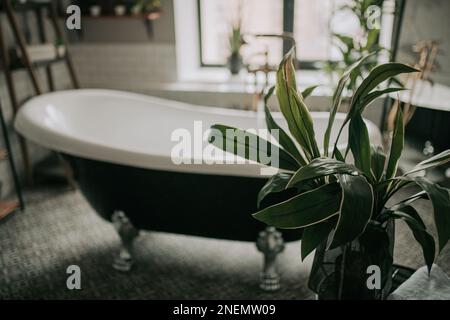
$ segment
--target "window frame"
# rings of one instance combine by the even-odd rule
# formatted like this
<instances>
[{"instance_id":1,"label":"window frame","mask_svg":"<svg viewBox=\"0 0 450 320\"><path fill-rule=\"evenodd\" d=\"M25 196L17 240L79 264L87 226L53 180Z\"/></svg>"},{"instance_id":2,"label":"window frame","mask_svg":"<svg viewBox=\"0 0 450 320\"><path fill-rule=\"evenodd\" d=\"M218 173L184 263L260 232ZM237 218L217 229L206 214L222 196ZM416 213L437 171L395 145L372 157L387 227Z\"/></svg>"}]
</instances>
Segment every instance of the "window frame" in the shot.
<instances>
[{"instance_id":1,"label":"window frame","mask_svg":"<svg viewBox=\"0 0 450 320\"><path fill-rule=\"evenodd\" d=\"M283 32L289 33L293 34L294 30L294 14L295 0L283 0ZM199 59L201 67L212 67L217 68L226 67L226 64L210 64L204 63L203 56L203 41L202 37L201 0L197 0L198 27L199 49ZM301 69L310 70L318 70L322 68L318 65L325 63L327 60L307 60L299 61L297 58L297 64ZM291 46L289 40L285 40L283 43L283 50L282 55L286 54L289 50Z\"/></svg>"},{"instance_id":2,"label":"window frame","mask_svg":"<svg viewBox=\"0 0 450 320\"><path fill-rule=\"evenodd\" d=\"M283 32L289 33L293 34L294 32L295 0L283 0ZM226 64L210 64L204 63L203 56L203 41L202 37L201 0L197 0L198 28L199 50L199 58L200 66L208 68L210 67L219 68L226 67ZM300 60L296 59L296 62L300 69L309 70L320 70L327 60ZM283 43L283 55L287 53L291 47L289 41L285 40ZM377 40L380 41L380 36Z\"/></svg>"}]
</instances>

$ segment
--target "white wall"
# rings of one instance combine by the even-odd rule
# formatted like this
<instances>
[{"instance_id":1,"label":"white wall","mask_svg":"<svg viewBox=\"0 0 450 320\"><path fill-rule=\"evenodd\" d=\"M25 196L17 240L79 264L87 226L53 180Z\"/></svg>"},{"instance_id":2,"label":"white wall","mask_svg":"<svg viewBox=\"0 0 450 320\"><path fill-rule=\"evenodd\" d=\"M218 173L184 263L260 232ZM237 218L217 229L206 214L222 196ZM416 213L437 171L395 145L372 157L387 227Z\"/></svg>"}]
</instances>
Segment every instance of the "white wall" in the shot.
<instances>
[{"instance_id":1,"label":"white wall","mask_svg":"<svg viewBox=\"0 0 450 320\"><path fill-rule=\"evenodd\" d=\"M151 87L153 83L170 82L176 81L177 76L173 4L173 0L162 0L162 14L160 18L152 22L153 37L149 37L147 26L144 20L136 19L82 19L82 37L77 40L77 31L70 31L69 35L72 40L71 50L75 66L83 87L108 88L136 91L140 91L145 88Z\"/></svg>"},{"instance_id":2,"label":"white wall","mask_svg":"<svg viewBox=\"0 0 450 320\"><path fill-rule=\"evenodd\" d=\"M176 71L176 58L174 45L166 43L151 43L147 44L143 43L128 44L122 43L85 43L72 46L71 50L73 58L82 86L86 88L106 88L127 90L134 91L141 91L152 86L152 83L171 82L176 81L177 76Z\"/></svg>"}]
</instances>

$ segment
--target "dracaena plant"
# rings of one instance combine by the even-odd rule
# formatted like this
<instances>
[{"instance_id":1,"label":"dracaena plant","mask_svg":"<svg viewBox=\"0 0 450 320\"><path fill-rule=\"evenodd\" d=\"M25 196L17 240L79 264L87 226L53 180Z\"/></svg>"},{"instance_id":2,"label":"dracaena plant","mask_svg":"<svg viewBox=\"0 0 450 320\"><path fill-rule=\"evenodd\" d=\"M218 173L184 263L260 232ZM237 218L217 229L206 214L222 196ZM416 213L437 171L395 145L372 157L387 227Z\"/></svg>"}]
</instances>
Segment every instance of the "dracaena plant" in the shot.
<instances>
[{"instance_id":1,"label":"dracaena plant","mask_svg":"<svg viewBox=\"0 0 450 320\"><path fill-rule=\"evenodd\" d=\"M400 74L418 71L401 63L386 63L373 68L354 92L350 104L350 109L335 141L330 141L334 120L341 104L343 90L352 73L369 57L364 57L351 66L342 76L334 94L329 114L328 127L323 137L316 137L312 118L304 100L314 88L309 88L302 93L298 93L292 57L290 52L282 61L278 69L276 87L269 90L265 107L267 128L278 130L278 146L265 141L264 151L278 149L280 157L278 173L271 177L261 191L257 200L259 206L268 195L289 190L295 194L285 201L268 206L253 214L254 218L271 226L283 229L302 229L301 255L303 259L324 242L329 250L345 245L361 236L369 224L382 225L399 219L406 222L422 249L426 264L430 270L436 255L436 246L422 219L412 204L421 198L432 201L438 240L438 249L442 250L450 238L450 192L416 173L442 165L450 160L450 149L420 163L410 172L397 176L397 169L404 144L404 127L402 113L399 107L390 148L386 153L382 146L372 146L362 113L375 99L391 92L402 90L401 88L389 88L379 89L379 85ZM284 130L274 119L267 105L268 98L275 90L281 111L288 125L289 133ZM421 191L388 207L389 200L402 189L416 185ZM349 139L347 149L338 149L338 141L344 129L348 131ZM212 128L221 131L224 137L230 126L216 125ZM245 143L244 150L262 147L248 145L249 141L234 140L236 144ZM318 138L323 139L324 150L319 150ZM223 143L216 143L211 136L211 143L223 148ZM242 133L241 129L231 128Z\"/></svg>"}]
</instances>

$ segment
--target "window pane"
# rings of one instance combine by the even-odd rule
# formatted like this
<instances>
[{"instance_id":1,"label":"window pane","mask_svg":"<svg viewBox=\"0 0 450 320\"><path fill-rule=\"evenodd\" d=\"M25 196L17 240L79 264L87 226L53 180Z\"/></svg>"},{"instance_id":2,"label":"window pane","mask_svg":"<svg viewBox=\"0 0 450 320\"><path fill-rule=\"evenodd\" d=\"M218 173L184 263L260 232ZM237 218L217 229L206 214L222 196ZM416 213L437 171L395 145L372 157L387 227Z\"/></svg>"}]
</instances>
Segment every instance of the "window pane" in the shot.
<instances>
[{"instance_id":1,"label":"window pane","mask_svg":"<svg viewBox=\"0 0 450 320\"><path fill-rule=\"evenodd\" d=\"M348 1L344 0L295 0L294 23L294 34L298 48L297 53L299 61L305 61L336 60L340 58L340 54L336 46L333 46L331 33L339 33L353 36L357 34L359 27L357 19L347 10L332 13Z\"/></svg>"},{"instance_id":2,"label":"window pane","mask_svg":"<svg viewBox=\"0 0 450 320\"><path fill-rule=\"evenodd\" d=\"M228 37L233 24L237 24L241 15L242 19L242 32L248 34L282 34L283 21L283 0L200 0L201 35L202 39L202 61L206 64L225 64L229 53ZM256 39L250 36L245 39L250 43L242 48L241 53L246 63L262 63L264 59L255 55L267 49L269 50L269 60L271 64L277 64L281 60L282 54L282 39L270 38Z\"/></svg>"}]
</instances>

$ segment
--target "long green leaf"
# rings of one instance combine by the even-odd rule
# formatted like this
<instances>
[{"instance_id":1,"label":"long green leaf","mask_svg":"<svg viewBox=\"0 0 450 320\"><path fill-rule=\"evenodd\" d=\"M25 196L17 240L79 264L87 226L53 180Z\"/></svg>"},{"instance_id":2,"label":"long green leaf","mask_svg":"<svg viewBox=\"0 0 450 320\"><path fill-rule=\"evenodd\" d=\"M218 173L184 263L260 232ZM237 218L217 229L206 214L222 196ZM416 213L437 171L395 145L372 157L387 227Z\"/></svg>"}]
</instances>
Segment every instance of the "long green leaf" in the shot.
<instances>
[{"instance_id":1,"label":"long green leaf","mask_svg":"<svg viewBox=\"0 0 450 320\"><path fill-rule=\"evenodd\" d=\"M372 214L374 199L373 189L364 177L360 176L343 175L339 175L339 183L342 189L342 199L337 226L333 234L333 239L329 248L335 248L353 240L363 233L370 220Z\"/></svg>"},{"instance_id":2,"label":"long green leaf","mask_svg":"<svg viewBox=\"0 0 450 320\"><path fill-rule=\"evenodd\" d=\"M314 136L313 122L310 114L303 100L298 93L295 78L295 69L293 63L293 51L291 50L283 59L277 73L277 77L276 90L281 112L282 112L288 124L289 129L292 135L301 147L306 158L310 160L319 156L320 155Z\"/></svg>"},{"instance_id":3,"label":"long green leaf","mask_svg":"<svg viewBox=\"0 0 450 320\"><path fill-rule=\"evenodd\" d=\"M340 79L336 89L333 96L333 103L329 115L329 119L327 128L325 133L324 140L324 148L325 156L328 156L329 150L329 146L332 129L335 119L335 117L338 111L342 101L342 97L343 91L348 80L352 72L358 68L361 64L364 61L372 55L369 55L362 58L348 68Z\"/></svg>"},{"instance_id":4,"label":"long green leaf","mask_svg":"<svg viewBox=\"0 0 450 320\"><path fill-rule=\"evenodd\" d=\"M297 91L291 88L290 91L292 98L293 103L295 108L299 111L299 128L306 143L305 143L304 147L307 147L309 152L312 156L312 159L320 157L320 152L316 142L314 129L313 122L311 115L303 99L299 95Z\"/></svg>"},{"instance_id":5,"label":"long green leaf","mask_svg":"<svg viewBox=\"0 0 450 320\"><path fill-rule=\"evenodd\" d=\"M282 113L287 122L290 131L292 135L303 148L305 145L305 140L300 131L300 117L299 110L295 108L291 98L290 88L294 88L295 91L297 87L295 76L295 69L293 63L293 51L285 55L279 66L277 73L276 90L279 106ZM311 160L311 152L308 150L304 150L307 158Z\"/></svg>"},{"instance_id":6,"label":"long green leaf","mask_svg":"<svg viewBox=\"0 0 450 320\"><path fill-rule=\"evenodd\" d=\"M222 150L227 151L227 146L234 146L234 154L244 157L247 159L261 163L266 165L260 156L260 152L265 155L269 156L275 152L278 152L279 156L279 168L284 170L295 171L299 168L298 162L290 154L266 140L252 133L239 129L228 126L216 124L211 127L212 131L217 130L221 133L221 138L219 142L217 138L212 132L209 138L209 142ZM240 140L235 138L237 136L246 136L250 138L245 140L243 145ZM257 159L249 159L252 153L256 154ZM245 154L238 154L238 151L244 149ZM250 143L251 140L256 141L257 145ZM233 135L229 136L232 131Z\"/></svg>"},{"instance_id":7,"label":"long green leaf","mask_svg":"<svg viewBox=\"0 0 450 320\"><path fill-rule=\"evenodd\" d=\"M326 220L337 214L340 206L341 190L338 183L331 183L301 194L294 197L288 200L264 209L254 214L254 218L267 224L278 228L287 229L303 228Z\"/></svg>"},{"instance_id":8,"label":"long green leaf","mask_svg":"<svg viewBox=\"0 0 450 320\"><path fill-rule=\"evenodd\" d=\"M420 71L416 69L401 63L387 63L378 66L374 68L364 80L358 88L352 99L351 107L350 112L350 119L353 115L352 112L357 112L358 106L369 93L380 84L386 80L390 78L394 77L400 74L416 72Z\"/></svg>"},{"instance_id":9,"label":"long green leaf","mask_svg":"<svg viewBox=\"0 0 450 320\"><path fill-rule=\"evenodd\" d=\"M423 199L429 200L429 196L428 195L425 191L421 191L421 192L415 194L403 200L390 208L393 211L399 210L399 208L403 208L404 207L409 206L418 200Z\"/></svg>"},{"instance_id":10,"label":"long green leaf","mask_svg":"<svg viewBox=\"0 0 450 320\"><path fill-rule=\"evenodd\" d=\"M371 29L368 34L367 39L366 45L364 46L364 50L372 51L371 50L371 49L377 42L379 38L379 36L380 30L375 28L373 29Z\"/></svg>"},{"instance_id":11,"label":"long green leaf","mask_svg":"<svg viewBox=\"0 0 450 320\"><path fill-rule=\"evenodd\" d=\"M337 220L336 216L334 216L327 220L320 223L309 226L304 229L301 242L301 255L302 261L313 251L321 244L328 239L330 234L336 225Z\"/></svg>"},{"instance_id":12,"label":"long green leaf","mask_svg":"<svg viewBox=\"0 0 450 320\"><path fill-rule=\"evenodd\" d=\"M388 213L391 218L396 219L400 219L406 222L406 223L411 230L415 239L419 243L422 248L423 253L426 264L429 272L430 272L435 258L436 252L434 238L427 232L422 220L418 220L411 215L402 211L398 211L392 212L392 211Z\"/></svg>"},{"instance_id":13,"label":"long green leaf","mask_svg":"<svg viewBox=\"0 0 450 320\"><path fill-rule=\"evenodd\" d=\"M427 229L425 224L424 222L415 208L410 205L408 205L404 204L406 205L397 206L397 208L393 211L400 212L403 214L407 215L411 218L417 221L421 228L426 229Z\"/></svg>"},{"instance_id":14,"label":"long green leaf","mask_svg":"<svg viewBox=\"0 0 450 320\"><path fill-rule=\"evenodd\" d=\"M384 192L383 199L384 203L385 203L393 196L398 192L403 189L414 184L414 182L410 180L406 180L404 176L400 176L395 178L382 181L381 182L377 184L377 190L380 190L380 188L383 188L388 189Z\"/></svg>"},{"instance_id":15,"label":"long green leaf","mask_svg":"<svg viewBox=\"0 0 450 320\"><path fill-rule=\"evenodd\" d=\"M318 86L319 85L315 85L313 86L308 87L304 90L303 90L301 94L303 98L304 99L308 98L314 91Z\"/></svg>"},{"instance_id":16,"label":"long green leaf","mask_svg":"<svg viewBox=\"0 0 450 320\"><path fill-rule=\"evenodd\" d=\"M447 150L443 152L424 161L415 166L415 168L404 175L409 175L418 172L443 165L449 162L450 162L450 150Z\"/></svg>"},{"instance_id":17,"label":"long green leaf","mask_svg":"<svg viewBox=\"0 0 450 320\"><path fill-rule=\"evenodd\" d=\"M363 81L353 96L350 104L350 108L346 118L341 127L340 131L341 133L346 124L359 114L363 112L366 105L364 103L371 102L367 97L373 89L383 82L387 80L400 74L407 73L418 72L419 70L413 68L403 64L399 63L387 63L375 67ZM338 139L340 135L339 133Z\"/></svg>"},{"instance_id":18,"label":"long green leaf","mask_svg":"<svg viewBox=\"0 0 450 320\"><path fill-rule=\"evenodd\" d=\"M273 193L283 192L286 188L286 187L292 176L292 174L286 173L277 173L269 179L269 180L260 191L258 195L257 203L259 208L261 203L269 194Z\"/></svg>"},{"instance_id":19,"label":"long green leaf","mask_svg":"<svg viewBox=\"0 0 450 320\"><path fill-rule=\"evenodd\" d=\"M372 171L376 180L376 181L380 181L384 175L384 171L386 162L386 156L384 152L383 153L383 148L379 146L375 147L376 146L371 146L371 165Z\"/></svg>"},{"instance_id":20,"label":"long green leaf","mask_svg":"<svg viewBox=\"0 0 450 320\"><path fill-rule=\"evenodd\" d=\"M334 32L333 36L342 42L346 47L353 48L354 46L354 41L353 37L351 37L346 35L335 33Z\"/></svg>"},{"instance_id":21,"label":"long green leaf","mask_svg":"<svg viewBox=\"0 0 450 320\"><path fill-rule=\"evenodd\" d=\"M289 136L276 122L273 118L269 109L267 103L275 88L273 87L269 89L268 93L265 97L264 102L265 100L265 110L266 124L269 130L278 130L278 141L283 148L297 160L300 165L305 165L306 161L300 153L297 148L295 144Z\"/></svg>"},{"instance_id":22,"label":"long green leaf","mask_svg":"<svg viewBox=\"0 0 450 320\"><path fill-rule=\"evenodd\" d=\"M368 177L372 177L371 168L371 146L368 132L367 127L361 115L357 114L350 122L349 131L349 145L353 155L356 167L365 173Z\"/></svg>"},{"instance_id":23,"label":"long green leaf","mask_svg":"<svg viewBox=\"0 0 450 320\"><path fill-rule=\"evenodd\" d=\"M392 179L396 174L398 163L404 147L404 131L403 116L401 107L398 107L395 124L394 130L391 143L391 148L387 167L386 172L386 179Z\"/></svg>"},{"instance_id":24,"label":"long green leaf","mask_svg":"<svg viewBox=\"0 0 450 320\"><path fill-rule=\"evenodd\" d=\"M438 236L439 244L439 251L442 251L445 246L450 238L450 194L449 190L442 187L434 183L423 177L414 177L411 179L424 190L428 195L433 205L434 213L434 220L436 227Z\"/></svg>"},{"instance_id":25,"label":"long green leaf","mask_svg":"<svg viewBox=\"0 0 450 320\"><path fill-rule=\"evenodd\" d=\"M307 165L299 169L292 177L287 186L288 188L294 186L298 183L307 180L319 178L330 175L339 174L359 175L361 172L354 165L348 164L334 159L322 157L314 160Z\"/></svg>"},{"instance_id":26,"label":"long green leaf","mask_svg":"<svg viewBox=\"0 0 450 320\"><path fill-rule=\"evenodd\" d=\"M341 152L338 148L337 145L336 145L333 152L334 156L338 161L345 162L344 156L343 156Z\"/></svg>"},{"instance_id":27,"label":"long green leaf","mask_svg":"<svg viewBox=\"0 0 450 320\"><path fill-rule=\"evenodd\" d=\"M363 109L375 100L380 97L386 94L391 93L407 90L404 88L386 88L388 89L374 91L367 95L364 99L360 106L360 108L364 108ZM362 113L365 110L361 110Z\"/></svg>"}]
</instances>

